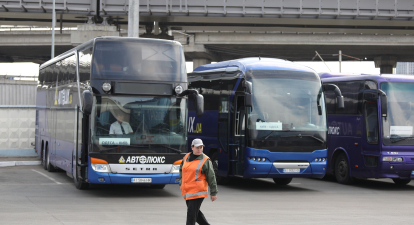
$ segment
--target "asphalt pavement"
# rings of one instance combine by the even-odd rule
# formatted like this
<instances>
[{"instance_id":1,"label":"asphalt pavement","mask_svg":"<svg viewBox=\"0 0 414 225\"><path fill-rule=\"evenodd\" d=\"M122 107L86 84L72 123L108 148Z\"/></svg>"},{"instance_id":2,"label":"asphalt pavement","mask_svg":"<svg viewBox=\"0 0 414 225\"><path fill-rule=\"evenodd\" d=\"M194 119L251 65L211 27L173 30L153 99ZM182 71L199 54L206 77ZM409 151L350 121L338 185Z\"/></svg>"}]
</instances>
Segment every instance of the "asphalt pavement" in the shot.
<instances>
[{"instance_id":1,"label":"asphalt pavement","mask_svg":"<svg viewBox=\"0 0 414 225\"><path fill-rule=\"evenodd\" d=\"M208 220L212 224L354 224L412 224L414 220L413 206L414 198L414 181L403 187L398 187L390 180L385 179L377 180L359 180L355 185L340 185L332 179L319 180L315 179L296 178L287 186L276 186L271 179L256 179L252 180L234 179L227 185L219 185L218 201L213 202L205 198L201 209ZM186 212L186 207L178 185L168 185L161 190L140 186L93 186L88 190L81 191L75 188L71 179L63 172L56 172L50 173L38 166L17 166L0 168L0 224L146 224L185 224Z\"/></svg>"}]
</instances>

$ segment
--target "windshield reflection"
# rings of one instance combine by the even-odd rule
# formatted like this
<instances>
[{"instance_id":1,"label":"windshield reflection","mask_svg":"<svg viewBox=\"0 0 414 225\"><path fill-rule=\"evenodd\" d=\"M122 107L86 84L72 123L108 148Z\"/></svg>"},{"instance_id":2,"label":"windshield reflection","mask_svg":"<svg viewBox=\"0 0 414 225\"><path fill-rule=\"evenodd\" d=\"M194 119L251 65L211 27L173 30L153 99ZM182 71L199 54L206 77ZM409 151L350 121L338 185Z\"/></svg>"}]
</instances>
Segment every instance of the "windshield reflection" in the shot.
<instances>
[{"instance_id":1,"label":"windshield reflection","mask_svg":"<svg viewBox=\"0 0 414 225\"><path fill-rule=\"evenodd\" d=\"M103 153L113 153L117 152L134 153L164 153L181 152L185 150L186 142L186 99L176 98L144 97L117 97L97 96L95 99L95 108L91 115L95 115L92 125L92 141L94 145L93 151L97 151Z\"/></svg>"},{"instance_id":2,"label":"windshield reflection","mask_svg":"<svg viewBox=\"0 0 414 225\"><path fill-rule=\"evenodd\" d=\"M271 131L327 131L326 124L325 107L322 107L322 115L319 115L318 108L318 101L321 106L325 106L323 93L321 93L321 85L319 80L315 78L312 73L308 73L293 71L264 71L255 71L250 73L249 79L253 84L253 108L248 119L248 127L251 131L251 137L254 139L260 139L267 136Z\"/></svg>"},{"instance_id":3,"label":"windshield reflection","mask_svg":"<svg viewBox=\"0 0 414 225\"><path fill-rule=\"evenodd\" d=\"M388 106L388 117L382 117L383 127L383 140L384 144L389 145L414 145L414 139L409 137L413 137L414 115L414 83L381 83L381 89L387 94Z\"/></svg>"}]
</instances>

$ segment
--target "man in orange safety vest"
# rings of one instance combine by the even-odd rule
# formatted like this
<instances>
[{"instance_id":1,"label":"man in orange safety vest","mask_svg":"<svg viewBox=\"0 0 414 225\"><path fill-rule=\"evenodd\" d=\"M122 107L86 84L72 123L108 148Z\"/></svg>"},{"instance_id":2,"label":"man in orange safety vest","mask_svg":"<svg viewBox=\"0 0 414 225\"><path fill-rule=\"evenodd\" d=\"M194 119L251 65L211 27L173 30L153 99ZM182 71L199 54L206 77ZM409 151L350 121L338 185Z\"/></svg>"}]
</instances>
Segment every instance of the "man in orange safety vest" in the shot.
<instances>
[{"instance_id":1,"label":"man in orange safety vest","mask_svg":"<svg viewBox=\"0 0 414 225\"><path fill-rule=\"evenodd\" d=\"M201 139L194 139L191 145L193 152L186 154L181 164L180 171L180 183L181 191L187 205L187 225L194 225L196 222L201 225L209 225L209 224L200 209L202 203L204 198L208 197L208 187L210 187L211 200L214 201L217 199L217 185L213 165L209 157L203 153L203 143Z\"/></svg>"}]
</instances>

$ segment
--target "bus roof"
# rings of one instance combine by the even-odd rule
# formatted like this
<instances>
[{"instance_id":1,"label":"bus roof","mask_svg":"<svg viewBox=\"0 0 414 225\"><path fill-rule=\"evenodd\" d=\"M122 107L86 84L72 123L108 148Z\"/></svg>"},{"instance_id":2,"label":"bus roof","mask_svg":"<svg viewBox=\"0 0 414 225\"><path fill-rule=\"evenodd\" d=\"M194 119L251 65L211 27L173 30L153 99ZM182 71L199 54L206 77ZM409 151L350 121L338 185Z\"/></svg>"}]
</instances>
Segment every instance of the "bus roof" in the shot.
<instances>
[{"instance_id":1,"label":"bus roof","mask_svg":"<svg viewBox=\"0 0 414 225\"><path fill-rule=\"evenodd\" d=\"M414 82L414 76L412 75L390 74L356 74L334 73L319 73L320 78L325 82L349 81L352 80L374 80L380 83L383 82Z\"/></svg>"},{"instance_id":2,"label":"bus roof","mask_svg":"<svg viewBox=\"0 0 414 225\"><path fill-rule=\"evenodd\" d=\"M273 58L253 57L245 58L227 61L224 61L212 64L208 64L197 67L192 73L206 73L218 71L222 71L230 67L238 70L244 73L250 70L293 70L311 72L316 73L314 70L306 66L289 61L280 59Z\"/></svg>"},{"instance_id":3,"label":"bus roof","mask_svg":"<svg viewBox=\"0 0 414 225\"><path fill-rule=\"evenodd\" d=\"M180 45L182 44L177 41L168 40L160 39L143 38L129 37L123 37L110 36L106 37L97 37L88 41L69 50L44 63L40 65L40 69L41 69L57 62L71 55L76 51L78 51L83 50L92 46L93 46L96 41L106 41L104 40L113 41L130 41L149 42L163 44L171 44Z\"/></svg>"}]
</instances>

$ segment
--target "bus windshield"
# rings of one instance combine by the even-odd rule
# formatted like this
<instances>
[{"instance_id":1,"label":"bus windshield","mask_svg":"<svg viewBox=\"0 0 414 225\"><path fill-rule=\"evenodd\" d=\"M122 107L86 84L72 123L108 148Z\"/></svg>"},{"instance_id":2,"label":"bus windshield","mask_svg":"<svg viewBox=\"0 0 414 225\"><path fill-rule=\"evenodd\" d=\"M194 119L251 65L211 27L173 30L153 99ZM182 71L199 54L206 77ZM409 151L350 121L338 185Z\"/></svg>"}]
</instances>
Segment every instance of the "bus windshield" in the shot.
<instances>
[{"instance_id":1,"label":"bus windshield","mask_svg":"<svg viewBox=\"0 0 414 225\"><path fill-rule=\"evenodd\" d=\"M326 142L326 119L324 97L319 78L315 74L310 72L292 71L264 70L257 71L249 71L246 78L253 83L253 107L249 115L248 122L248 127L250 131L250 138L258 140L262 140L270 138L274 136L285 136L289 131L293 135L306 135L318 142ZM321 114L318 110L318 102L321 107Z\"/></svg>"},{"instance_id":2,"label":"bus windshield","mask_svg":"<svg viewBox=\"0 0 414 225\"><path fill-rule=\"evenodd\" d=\"M141 41L134 40L122 41L116 41L102 40L96 43L93 56L92 74L91 79L120 79L141 80L164 81L184 81L186 76L185 67L185 62L182 47L177 44L160 42L160 43L149 42L144 39Z\"/></svg>"},{"instance_id":3,"label":"bus windshield","mask_svg":"<svg viewBox=\"0 0 414 225\"><path fill-rule=\"evenodd\" d=\"M394 83L390 82L388 83L381 83L381 89L387 94L388 106L388 116L382 118L383 128L383 141L385 145L414 145L413 133L414 119L414 83Z\"/></svg>"},{"instance_id":4,"label":"bus windshield","mask_svg":"<svg viewBox=\"0 0 414 225\"><path fill-rule=\"evenodd\" d=\"M124 97L102 96L95 96L95 106L91 115L96 119L91 119L92 123L92 135L93 151L103 153L180 153L186 150L186 115L187 99L167 97Z\"/></svg>"}]
</instances>

